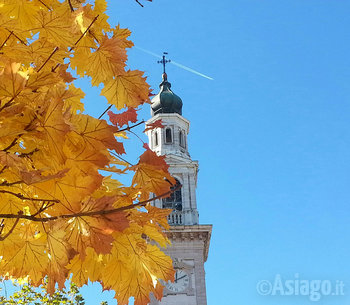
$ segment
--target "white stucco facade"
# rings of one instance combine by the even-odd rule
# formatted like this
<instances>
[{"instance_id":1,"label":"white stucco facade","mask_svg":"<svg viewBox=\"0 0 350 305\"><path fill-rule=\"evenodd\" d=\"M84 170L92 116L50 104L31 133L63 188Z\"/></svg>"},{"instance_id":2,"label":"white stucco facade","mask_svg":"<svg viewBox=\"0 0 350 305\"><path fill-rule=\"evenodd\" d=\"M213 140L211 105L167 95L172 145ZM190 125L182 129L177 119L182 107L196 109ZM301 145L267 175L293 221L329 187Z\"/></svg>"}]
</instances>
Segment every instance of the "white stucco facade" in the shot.
<instances>
[{"instance_id":1,"label":"white stucco facade","mask_svg":"<svg viewBox=\"0 0 350 305\"><path fill-rule=\"evenodd\" d=\"M166 232L172 244L165 251L173 260L175 270L181 270L181 276L177 282L165 284L164 293L164 297L160 303L152 297L151 305L207 305L206 293L204 264L207 259L211 234L212 226L199 224L199 216L197 206L196 194L198 167L198 162L191 159L188 149L188 142L187 137L189 132L190 122L181 115L177 113L158 113L146 122L146 126L153 123L158 120L161 120L164 127L147 131L150 148L159 155L164 155L169 166L169 171L178 181L181 185L181 191L173 201L178 201L181 197L181 205L174 205L173 212L168 216L168 221L171 226L169 231ZM154 201L154 205L161 208L165 207L164 199L160 199ZM181 282L185 281L181 287Z\"/></svg>"}]
</instances>

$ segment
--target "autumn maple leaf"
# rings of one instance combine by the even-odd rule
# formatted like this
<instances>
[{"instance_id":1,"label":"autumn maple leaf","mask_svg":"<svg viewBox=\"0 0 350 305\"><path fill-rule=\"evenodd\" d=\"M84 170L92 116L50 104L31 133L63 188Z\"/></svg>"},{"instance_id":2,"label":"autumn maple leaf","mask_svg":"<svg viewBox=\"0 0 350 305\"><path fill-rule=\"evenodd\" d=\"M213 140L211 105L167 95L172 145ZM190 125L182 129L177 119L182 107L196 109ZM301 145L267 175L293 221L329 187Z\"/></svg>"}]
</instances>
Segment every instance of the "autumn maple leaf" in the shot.
<instances>
[{"instance_id":1,"label":"autumn maple leaf","mask_svg":"<svg viewBox=\"0 0 350 305\"><path fill-rule=\"evenodd\" d=\"M136 165L131 164L123 154L128 154L124 145L132 125L121 132L120 127L137 122L136 108L149 100L150 88L142 71L128 69L126 49L132 47L129 30L110 26L106 12L107 4L105 0L85 1L70 1L52 0L46 1L0 0L0 231L0 277L28 278L32 285L39 286L48 278L47 292L53 293L56 286L62 288L67 280L71 279L80 286L92 281L99 281L104 289L114 289L119 304L124 304L133 296L137 305L148 305L150 292L160 298L162 289L160 281L172 280L174 272L171 259L163 253L160 247L166 247L169 242L163 231L167 224L167 211L150 206L151 193L161 197L169 194L175 181L170 175L164 157L158 156L147 147ZM97 86L109 104L118 110L127 109L121 113L109 112L112 125L102 118L96 118L84 113L84 93L75 82L74 73L80 77L89 76L92 85ZM131 185L124 185L118 180L119 174L133 173ZM155 122L145 129L163 127L160 122ZM114 176L103 176L110 171Z\"/></svg>"},{"instance_id":2,"label":"autumn maple leaf","mask_svg":"<svg viewBox=\"0 0 350 305\"><path fill-rule=\"evenodd\" d=\"M111 111L108 111L109 118L112 124L117 125L115 126L122 127L123 125L127 125L130 122L134 123L137 122L137 113L135 109L130 107L125 111L119 114L116 114Z\"/></svg>"}]
</instances>

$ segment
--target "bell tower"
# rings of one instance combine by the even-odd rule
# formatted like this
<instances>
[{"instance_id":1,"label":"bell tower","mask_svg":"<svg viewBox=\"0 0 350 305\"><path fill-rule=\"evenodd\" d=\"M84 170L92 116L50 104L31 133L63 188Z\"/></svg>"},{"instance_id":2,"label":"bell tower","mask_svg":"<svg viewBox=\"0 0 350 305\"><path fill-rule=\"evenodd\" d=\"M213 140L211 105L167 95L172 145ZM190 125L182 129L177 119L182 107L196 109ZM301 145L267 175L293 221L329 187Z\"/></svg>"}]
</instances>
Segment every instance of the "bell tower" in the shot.
<instances>
[{"instance_id":1,"label":"bell tower","mask_svg":"<svg viewBox=\"0 0 350 305\"><path fill-rule=\"evenodd\" d=\"M167 198L155 200L154 205L161 208L173 209L168 218L170 229L166 233L171 242L171 246L164 250L171 257L176 271L174 282L164 283L164 297L160 303L152 297L150 305L207 305L206 296L205 275L204 264L207 260L212 226L199 224L199 217L197 207L196 192L198 169L198 161L191 159L187 137L189 133L190 122L182 116L182 108L183 104L181 98L172 91L165 72L165 55L162 61L164 69L159 93L151 100L151 118L146 122L146 126L158 120L162 121L163 128L157 128L147 131L150 148L159 155L164 155L169 166L169 171L176 180L179 187L175 187L175 191Z\"/></svg>"}]
</instances>

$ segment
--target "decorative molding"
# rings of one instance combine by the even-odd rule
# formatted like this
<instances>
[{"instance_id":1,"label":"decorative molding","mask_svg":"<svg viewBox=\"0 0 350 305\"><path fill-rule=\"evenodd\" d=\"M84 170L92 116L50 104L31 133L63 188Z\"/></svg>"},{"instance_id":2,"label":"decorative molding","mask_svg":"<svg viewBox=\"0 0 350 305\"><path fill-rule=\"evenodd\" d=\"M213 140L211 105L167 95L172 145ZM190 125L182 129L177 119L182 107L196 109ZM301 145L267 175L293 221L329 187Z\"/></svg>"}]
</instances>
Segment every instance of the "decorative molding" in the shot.
<instances>
[{"instance_id":1,"label":"decorative molding","mask_svg":"<svg viewBox=\"0 0 350 305\"><path fill-rule=\"evenodd\" d=\"M183 226L176 226L170 227L170 230L166 230L166 234L169 239L173 241L187 241L200 240L204 242L203 253L204 262L206 262L208 255L211 235L212 229L212 225L187 225Z\"/></svg>"}]
</instances>

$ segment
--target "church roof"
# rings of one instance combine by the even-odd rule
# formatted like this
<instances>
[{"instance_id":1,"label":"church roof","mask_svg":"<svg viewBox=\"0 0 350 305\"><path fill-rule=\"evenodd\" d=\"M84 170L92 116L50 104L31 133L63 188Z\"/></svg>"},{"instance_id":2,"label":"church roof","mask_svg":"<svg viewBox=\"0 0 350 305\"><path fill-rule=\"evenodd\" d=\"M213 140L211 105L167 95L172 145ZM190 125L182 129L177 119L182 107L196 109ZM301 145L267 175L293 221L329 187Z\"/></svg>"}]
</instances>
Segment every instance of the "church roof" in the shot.
<instances>
[{"instance_id":1,"label":"church roof","mask_svg":"<svg viewBox=\"0 0 350 305\"><path fill-rule=\"evenodd\" d=\"M163 72L163 82L159 85L160 89L159 93L152 98L151 103L151 112L152 116L161 113L177 113L182 115L182 106L183 104L181 98L174 93L171 89L171 83L167 79L167 74Z\"/></svg>"}]
</instances>

